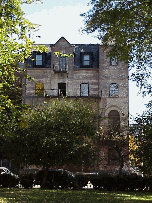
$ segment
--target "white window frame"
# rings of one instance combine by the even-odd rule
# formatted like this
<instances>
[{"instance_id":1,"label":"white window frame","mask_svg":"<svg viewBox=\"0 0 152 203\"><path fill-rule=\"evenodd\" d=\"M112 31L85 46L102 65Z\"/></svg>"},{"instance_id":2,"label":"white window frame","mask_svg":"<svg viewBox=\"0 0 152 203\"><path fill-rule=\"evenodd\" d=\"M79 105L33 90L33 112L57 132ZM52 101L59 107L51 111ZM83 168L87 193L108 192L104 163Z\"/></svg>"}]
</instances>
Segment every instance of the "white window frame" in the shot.
<instances>
[{"instance_id":1,"label":"white window frame","mask_svg":"<svg viewBox=\"0 0 152 203\"><path fill-rule=\"evenodd\" d=\"M81 83L80 86L80 96L83 96L88 97L89 95L89 84L87 83Z\"/></svg>"},{"instance_id":2,"label":"white window frame","mask_svg":"<svg viewBox=\"0 0 152 203\"><path fill-rule=\"evenodd\" d=\"M117 83L111 83L109 89L109 96L112 97L118 97L119 95L119 88Z\"/></svg>"},{"instance_id":3,"label":"white window frame","mask_svg":"<svg viewBox=\"0 0 152 203\"><path fill-rule=\"evenodd\" d=\"M115 57L111 57L110 60L110 65L114 66L118 65L118 60L116 55Z\"/></svg>"}]
</instances>

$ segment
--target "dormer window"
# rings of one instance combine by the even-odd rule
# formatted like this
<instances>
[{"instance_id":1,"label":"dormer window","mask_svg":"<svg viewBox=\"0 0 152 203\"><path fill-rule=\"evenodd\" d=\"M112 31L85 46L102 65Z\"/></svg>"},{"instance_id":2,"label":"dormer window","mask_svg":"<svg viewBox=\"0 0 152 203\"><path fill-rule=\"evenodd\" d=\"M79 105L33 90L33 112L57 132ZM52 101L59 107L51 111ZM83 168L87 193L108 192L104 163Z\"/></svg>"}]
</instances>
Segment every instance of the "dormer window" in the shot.
<instances>
[{"instance_id":1,"label":"dormer window","mask_svg":"<svg viewBox=\"0 0 152 203\"><path fill-rule=\"evenodd\" d=\"M93 54L92 52L87 53L83 52L81 52L81 67L87 67L85 68L90 67L92 67L93 56L92 58Z\"/></svg>"},{"instance_id":2,"label":"dormer window","mask_svg":"<svg viewBox=\"0 0 152 203\"><path fill-rule=\"evenodd\" d=\"M66 57L60 57L59 60L60 71L66 71Z\"/></svg>"},{"instance_id":3,"label":"dormer window","mask_svg":"<svg viewBox=\"0 0 152 203\"><path fill-rule=\"evenodd\" d=\"M40 55L36 55L36 65L38 66L42 66L42 54L38 54Z\"/></svg>"},{"instance_id":4,"label":"dormer window","mask_svg":"<svg viewBox=\"0 0 152 203\"><path fill-rule=\"evenodd\" d=\"M90 55L83 55L83 66L89 66L90 64Z\"/></svg>"}]
</instances>

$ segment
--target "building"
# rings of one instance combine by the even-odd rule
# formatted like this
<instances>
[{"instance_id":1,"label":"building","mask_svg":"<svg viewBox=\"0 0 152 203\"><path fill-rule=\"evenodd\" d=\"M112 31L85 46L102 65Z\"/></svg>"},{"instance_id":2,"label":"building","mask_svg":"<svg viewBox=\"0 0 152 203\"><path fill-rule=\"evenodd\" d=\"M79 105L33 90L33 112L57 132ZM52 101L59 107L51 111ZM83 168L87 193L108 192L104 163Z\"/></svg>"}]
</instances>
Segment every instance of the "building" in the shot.
<instances>
[{"instance_id":1,"label":"building","mask_svg":"<svg viewBox=\"0 0 152 203\"><path fill-rule=\"evenodd\" d=\"M103 46L98 44L70 44L63 36L54 44L44 44L48 49L47 53L32 52L32 59L28 58L26 65L26 73L30 76L34 76L35 82L25 81L26 85L23 92L23 102L32 106L35 104L44 102L46 100L54 99L59 97L66 96L69 98L83 98L85 102L91 102L92 104L97 106L97 111L102 113L103 117L111 118L110 121L112 125L128 126L128 120L129 102L128 93L128 65L116 59L118 57L110 58L107 57L107 49L105 50ZM99 164L99 169L110 169L114 166L116 168L117 163L114 163L118 156L114 156L113 151L104 145L101 145L102 150L100 156L102 161Z\"/></svg>"}]
</instances>

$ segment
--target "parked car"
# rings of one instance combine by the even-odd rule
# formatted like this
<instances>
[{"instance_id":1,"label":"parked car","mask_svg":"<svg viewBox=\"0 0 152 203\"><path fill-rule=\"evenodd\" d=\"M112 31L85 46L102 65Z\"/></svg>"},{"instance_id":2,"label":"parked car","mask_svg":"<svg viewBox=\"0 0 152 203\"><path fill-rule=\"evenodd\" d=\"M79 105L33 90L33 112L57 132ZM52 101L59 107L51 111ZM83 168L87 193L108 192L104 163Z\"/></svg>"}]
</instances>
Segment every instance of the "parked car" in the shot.
<instances>
[{"instance_id":1,"label":"parked car","mask_svg":"<svg viewBox=\"0 0 152 203\"><path fill-rule=\"evenodd\" d=\"M14 187L18 185L19 183L19 176L15 174L12 173L8 168L4 167L0 167L0 185L3 187Z\"/></svg>"},{"instance_id":2,"label":"parked car","mask_svg":"<svg viewBox=\"0 0 152 203\"><path fill-rule=\"evenodd\" d=\"M11 172L8 168L4 167L0 167L0 172L1 176L3 174L9 174L17 178L19 178L19 176Z\"/></svg>"},{"instance_id":3,"label":"parked car","mask_svg":"<svg viewBox=\"0 0 152 203\"><path fill-rule=\"evenodd\" d=\"M51 189L56 188L75 188L77 184L76 181L75 176L73 174L66 170L60 169L51 169L47 172L46 183L46 187ZM35 182L37 183L35 184L40 184L40 186L42 186L44 175L45 174L43 170L41 170L37 172Z\"/></svg>"}]
</instances>

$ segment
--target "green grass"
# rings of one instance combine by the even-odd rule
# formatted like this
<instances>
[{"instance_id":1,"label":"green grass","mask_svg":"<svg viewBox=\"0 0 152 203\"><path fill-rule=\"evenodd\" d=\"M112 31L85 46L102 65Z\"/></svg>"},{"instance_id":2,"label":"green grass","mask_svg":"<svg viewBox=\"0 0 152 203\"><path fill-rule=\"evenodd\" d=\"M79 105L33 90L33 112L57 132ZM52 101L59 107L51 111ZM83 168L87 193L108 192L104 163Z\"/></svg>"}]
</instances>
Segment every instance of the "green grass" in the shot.
<instances>
[{"instance_id":1,"label":"green grass","mask_svg":"<svg viewBox=\"0 0 152 203\"><path fill-rule=\"evenodd\" d=\"M133 202L134 203L140 203L144 202L145 203L152 202L152 193L146 192L113 192L105 192L101 191L85 190L81 191L73 190L52 190L32 189L5 189L1 188L0 191L0 202L3 203L7 203L11 202L18 203L22 202L23 203L75 203L95 203L99 202L108 203L120 203L124 202L125 203L129 203Z\"/></svg>"}]
</instances>

